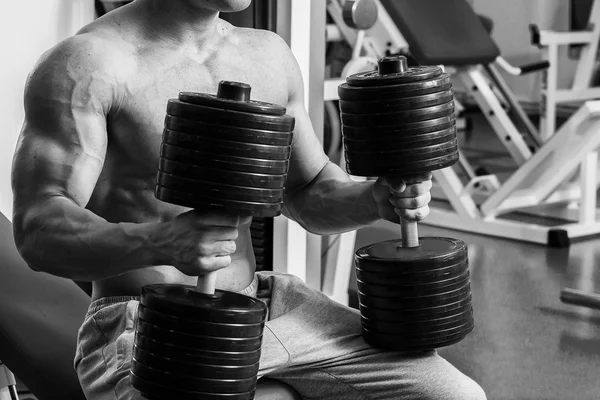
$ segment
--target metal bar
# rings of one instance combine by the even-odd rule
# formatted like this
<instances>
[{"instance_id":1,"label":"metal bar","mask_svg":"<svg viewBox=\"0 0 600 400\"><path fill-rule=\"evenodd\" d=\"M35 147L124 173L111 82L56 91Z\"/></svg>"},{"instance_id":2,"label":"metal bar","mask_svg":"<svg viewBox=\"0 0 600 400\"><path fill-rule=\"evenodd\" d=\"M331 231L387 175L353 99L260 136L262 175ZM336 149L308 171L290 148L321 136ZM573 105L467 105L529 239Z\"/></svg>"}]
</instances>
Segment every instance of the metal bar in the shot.
<instances>
[{"instance_id":1,"label":"metal bar","mask_svg":"<svg viewBox=\"0 0 600 400\"><path fill-rule=\"evenodd\" d=\"M600 294L567 288L561 291L560 299L564 303L574 305L583 306L595 309L600 310Z\"/></svg>"},{"instance_id":2,"label":"metal bar","mask_svg":"<svg viewBox=\"0 0 600 400\"><path fill-rule=\"evenodd\" d=\"M541 95L542 99L541 103L543 108L540 114L540 134L543 141L547 141L554 133L556 128L556 117L558 69L558 49L556 45L552 45L547 48L548 59L550 63L550 66L543 75Z\"/></svg>"},{"instance_id":3,"label":"metal bar","mask_svg":"<svg viewBox=\"0 0 600 400\"><path fill-rule=\"evenodd\" d=\"M482 215L489 216L519 208L536 206L551 195L554 190L571 177L586 154L596 149L600 144L600 136L597 130L600 123L600 101L589 101L584 104L539 151L504 182L500 189L490 196L481 206ZM556 168L557 164L561 168Z\"/></svg>"},{"instance_id":4,"label":"metal bar","mask_svg":"<svg viewBox=\"0 0 600 400\"><path fill-rule=\"evenodd\" d=\"M460 77L465 83L465 85L477 102L482 112L486 117L500 140L511 155L517 165L522 165L527 159L531 157L531 152L523 137L502 107L498 99L490 87L480 70L475 67L469 67L458 73Z\"/></svg>"},{"instance_id":5,"label":"metal bar","mask_svg":"<svg viewBox=\"0 0 600 400\"><path fill-rule=\"evenodd\" d=\"M575 89L561 89L555 91L555 103L569 102L580 101L592 100L600 98L600 88L594 87L584 88L579 90Z\"/></svg>"},{"instance_id":6,"label":"metal bar","mask_svg":"<svg viewBox=\"0 0 600 400\"><path fill-rule=\"evenodd\" d=\"M573 90L581 90L590 86L593 72L596 65L596 60L598 49L600 34L600 26L598 23L600 20L600 1L594 1L593 4L588 22L588 26L592 29L590 41L581 49L572 87Z\"/></svg>"},{"instance_id":7,"label":"metal bar","mask_svg":"<svg viewBox=\"0 0 600 400\"><path fill-rule=\"evenodd\" d=\"M545 46L558 45L562 45L583 44L590 43L594 40L594 36L592 32L588 31L573 31L563 32L548 30L539 30L540 38L539 45Z\"/></svg>"},{"instance_id":8,"label":"metal bar","mask_svg":"<svg viewBox=\"0 0 600 400\"><path fill-rule=\"evenodd\" d=\"M582 194L580 201L580 214L579 223L586 224L594 223L596 219L597 202L596 198L597 190L597 179L598 157L598 153L594 151L588 154L582 161L581 165L580 182Z\"/></svg>"},{"instance_id":9,"label":"metal bar","mask_svg":"<svg viewBox=\"0 0 600 400\"><path fill-rule=\"evenodd\" d=\"M526 130L529 137L537 147L540 147L543 143L538 131L529 118L514 95L512 91L498 72L493 64L489 64L484 67L489 76L500 91L508 103L509 103L511 112L514 113L515 117L522 123Z\"/></svg>"}]
</instances>

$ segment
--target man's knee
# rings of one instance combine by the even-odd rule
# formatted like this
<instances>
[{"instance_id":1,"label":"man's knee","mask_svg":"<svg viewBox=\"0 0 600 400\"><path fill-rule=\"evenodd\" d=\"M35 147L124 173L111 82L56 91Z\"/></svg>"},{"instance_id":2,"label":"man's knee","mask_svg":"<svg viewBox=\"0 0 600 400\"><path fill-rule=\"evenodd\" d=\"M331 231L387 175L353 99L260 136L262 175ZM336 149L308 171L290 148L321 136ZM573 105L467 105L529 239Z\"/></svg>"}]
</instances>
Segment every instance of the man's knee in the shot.
<instances>
[{"instance_id":1,"label":"man's knee","mask_svg":"<svg viewBox=\"0 0 600 400\"><path fill-rule=\"evenodd\" d=\"M486 400L486 396L484 391L479 384L467 376L459 373L452 377L452 378L439 381L439 385L432 390L428 389L432 391L427 398L431 400Z\"/></svg>"}]
</instances>

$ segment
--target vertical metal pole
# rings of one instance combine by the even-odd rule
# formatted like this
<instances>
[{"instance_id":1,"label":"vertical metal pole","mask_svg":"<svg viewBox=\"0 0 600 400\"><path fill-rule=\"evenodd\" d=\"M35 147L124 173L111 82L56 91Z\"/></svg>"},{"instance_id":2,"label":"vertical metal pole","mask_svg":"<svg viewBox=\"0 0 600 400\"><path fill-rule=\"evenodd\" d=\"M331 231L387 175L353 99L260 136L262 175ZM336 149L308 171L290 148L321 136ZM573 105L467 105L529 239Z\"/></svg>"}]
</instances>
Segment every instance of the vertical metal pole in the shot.
<instances>
[{"instance_id":1,"label":"vertical metal pole","mask_svg":"<svg viewBox=\"0 0 600 400\"><path fill-rule=\"evenodd\" d=\"M545 79L542 80L542 98L541 100L543 107L540 117L540 136L545 143L554 133L556 128L556 114L557 102L556 98L557 94L558 76L558 46L555 44L550 44L547 49L548 55L546 59L550 61L550 66L544 74Z\"/></svg>"},{"instance_id":2,"label":"vertical metal pole","mask_svg":"<svg viewBox=\"0 0 600 400\"><path fill-rule=\"evenodd\" d=\"M304 82L304 90L305 106L312 123L315 134L323 144L323 132L324 116L323 95L325 75L326 15L326 2L321 0L290 0L278 2L277 18L288 18L288 25L283 21L277 21L277 31L288 43L298 63ZM296 223L279 216L275 219L274 232L274 270L284 270L300 277L313 287L320 289L321 281L321 237L308 233ZM289 36L285 26L289 26Z\"/></svg>"},{"instance_id":3,"label":"vertical metal pole","mask_svg":"<svg viewBox=\"0 0 600 400\"><path fill-rule=\"evenodd\" d=\"M591 224L595 222L597 209L596 206L597 170L598 162L598 153L594 151L588 154L581 162L580 182L581 190L579 221L582 224Z\"/></svg>"}]
</instances>

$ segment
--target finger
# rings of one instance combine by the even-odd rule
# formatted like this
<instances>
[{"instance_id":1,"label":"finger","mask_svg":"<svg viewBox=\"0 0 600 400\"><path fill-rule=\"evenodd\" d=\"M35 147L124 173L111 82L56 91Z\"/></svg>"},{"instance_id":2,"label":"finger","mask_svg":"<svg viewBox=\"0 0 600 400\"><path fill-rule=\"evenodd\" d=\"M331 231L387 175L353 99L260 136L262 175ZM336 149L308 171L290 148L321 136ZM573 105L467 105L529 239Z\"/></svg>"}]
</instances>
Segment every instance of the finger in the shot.
<instances>
[{"instance_id":1,"label":"finger","mask_svg":"<svg viewBox=\"0 0 600 400\"><path fill-rule=\"evenodd\" d=\"M234 254L237 248L236 242L232 240L226 240L224 241L219 241L214 243L214 250L213 255L218 256L225 256Z\"/></svg>"},{"instance_id":2,"label":"finger","mask_svg":"<svg viewBox=\"0 0 600 400\"><path fill-rule=\"evenodd\" d=\"M208 242L226 241L231 240L236 240L239 236L239 228L235 227L211 226L209 229L205 228L201 231L203 232L202 240Z\"/></svg>"},{"instance_id":3,"label":"finger","mask_svg":"<svg viewBox=\"0 0 600 400\"><path fill-rule=\"evenodd\" d=\"M405 182L410 183L416 183L421 182L432 179L432 173L430 172L425 173L414 175L405 179Z\"/></svg>"},{"instance_id":4,"label":"finger","mask_svg":"<svg viewBox=\"0 0 600 400\"><path fill-rule=\"evenodd\" d=\"M395 208L394 210L397 215L402 219L410 221L414 221L418 222L423 220L430 214L430 209L428 205L424 206L415 210L409 209L403 209Z\"/></svg>"},{"instance_id":5,"label":"finger","mask_svg":"<svg viewBox=\"0 0 600 400\"><path fill-rule=\"evenodd\" d=\"M390 192L391 195L398 197L415 197L420 196L430 191L432 187L432 181L424 181L419 183L411 184L407 185L404 191L400 192Z\"/></svg>"},{"instance_id":6,"label":"finger","mask_svg":"<svg viewBox=\"0 0 600 400\"><path fill-rule=\"evenodd\" d=\"M211 272L224 268L228 267L231 263L231 256L228 255L224 256L216 256L202 257L198 259L199 274L200 276L200 272L203 272L202 275Z\"/></svg>"},{"instance_id":7,"label":"finger","mask_svg":"<svg viewBox=\"0 0 600 400\"><path fill-rule=\"evenodd\" d=\"M387 187L389 192L391 193L395 192L400 193L405 190L406 186L404 179L400 177L381 177L376 181L380 186Z\"/></svg>"},{"instance_id":8,"label":"finger","mask_svg":"<svg viewBox=\"0 0 600 400\"><path fill-rule=\"evenodd\" d=\"M429 204L431 200L431 193L428 191L423 194L416 197L408 197L390 196L389 201L395 208L413 210L423 207Z\"/></svg>"},{"instance_id":9,"label":"finger","mask_svg":"<svg viewBox=\"0 0 600 400\"><path fill-rule=\"evenodd\" d=\"M231 240L224 240L222 241L205 241L198 243L196 254L197 257L204 257L229 255L235 253L237 247L235 241Z\"/></svg>"},{"instance_id":10,"label":"finger","mask_svg":"<svg viewBox=\"0 0 600 400\"><path fill-rule=\"evenodd\" d=\"M231 214L223 213L216 213L213 211L193 210L194 221L200 225L209 226L239 227L241 220L240 216Z\"/></svg>"}]
</instances>

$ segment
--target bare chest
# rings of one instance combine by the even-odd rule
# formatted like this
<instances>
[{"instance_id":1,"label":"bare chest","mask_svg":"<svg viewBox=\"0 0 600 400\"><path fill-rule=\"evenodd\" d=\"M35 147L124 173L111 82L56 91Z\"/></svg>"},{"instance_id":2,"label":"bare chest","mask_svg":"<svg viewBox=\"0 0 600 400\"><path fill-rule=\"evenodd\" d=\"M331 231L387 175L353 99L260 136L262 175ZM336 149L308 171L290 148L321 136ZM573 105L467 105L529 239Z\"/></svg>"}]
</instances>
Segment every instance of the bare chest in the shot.
<instances>
[{"instance_id":1,"label":"bare chest","mask_svg":"<svg viewBox=\"0 0 600 400\"><path fill-rule=\"evenodd\" d=\"M188 58L180 59L176 62L162 59L149 59L140 64L139 72L123 83L121 101L117 110L109 118L108 123L109 145L107 161L113 159L121 164L128 163L129 167L144 175L153 176L156 171L161 145L168 100L177 98L179 93L184 91L216 94L218 84L222 79L247 83L252 87L251 98L285 106L288 98L286 77L283 71L279 71L269 63L252 60L251 55L233 54L225 56L220 56L213 60L205 60L201 63Z\"/></svg>"}]
</instances>

